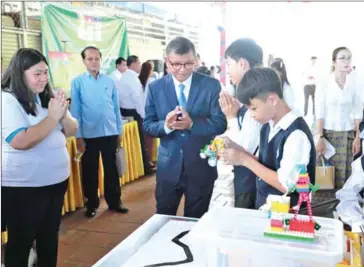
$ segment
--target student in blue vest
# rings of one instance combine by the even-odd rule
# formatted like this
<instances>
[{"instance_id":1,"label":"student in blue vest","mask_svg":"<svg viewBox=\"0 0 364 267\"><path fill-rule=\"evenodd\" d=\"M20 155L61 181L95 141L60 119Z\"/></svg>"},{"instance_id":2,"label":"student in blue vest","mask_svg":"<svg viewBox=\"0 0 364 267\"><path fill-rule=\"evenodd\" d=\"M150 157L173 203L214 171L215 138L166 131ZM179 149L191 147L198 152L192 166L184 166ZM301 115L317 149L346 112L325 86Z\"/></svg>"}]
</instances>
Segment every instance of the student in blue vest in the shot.
<instances>
[{"instance_id":1,"label":"student in blue vest","mask_svg":"<svg viewBox=\"0 0 364 267\"><path fill-rule=\"evenodd\" d=\"M239 84L237 97L240 102L246 105L250 111L253 118L263 124L260 134L259 153L258 159L239 146L231 140L226 139L226 144L227 148L220 154L226 163L230 164L243 166L254 172L257 177L256 184L257 188L256 209L265 204L268 194L281 195L287 192L292 185L294 185L297 179L297 173L296 164L305 164L312 184L315 182L315 171L316 153L312 135L308 126L302 117L298 117L289 107L283 98L283 93L280 79L276 71L270 68L253 68L246 73ZM297 204L298 196L295 194L291 194L291 207Z\"/></svg>"},{"instance_id":2,"label":"student in blue vest","mask_svg":"<svg viewBox=\"0 0 364 267\"><path fill-rule=\"evenodd\" d=\"M226 91L221 91L219 102L222 110L228 120L228 129L224 134L247 150L250 154L254 154L257 150L259 143L259 133L261 128L261 124L252 118L250 112L245 105L242 105L236 98L232 96ZM263 58L263 53L262 49L254 40L246 38L241 38L233 42L225 51L225 57L228 69L228 74L233 84L238 85L245 73L252 68L262 64ZM256 182L256 178L255 174L245 167L241 166L234 166L234 181L235 207L251 209L255 208Z\"/></svg>"}]
</instances>

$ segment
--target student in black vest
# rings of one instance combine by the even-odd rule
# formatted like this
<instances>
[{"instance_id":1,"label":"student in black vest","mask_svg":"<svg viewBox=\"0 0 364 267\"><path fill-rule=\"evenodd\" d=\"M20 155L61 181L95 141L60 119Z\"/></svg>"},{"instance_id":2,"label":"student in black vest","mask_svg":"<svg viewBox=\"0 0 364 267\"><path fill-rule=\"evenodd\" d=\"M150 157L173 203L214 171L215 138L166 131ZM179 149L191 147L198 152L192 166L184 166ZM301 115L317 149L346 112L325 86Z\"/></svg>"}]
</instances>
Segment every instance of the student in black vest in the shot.
<instances>
[{"instance_id":1,"label":"student in black vest","mask_svg":"<svg viewBox=\"0 0 364 267\"><path fill-rule=\"evenodd\" d=\"M228 129L224 135L228 137L241 146L251 154L257 151L259 143L259 133L261 128L261 124L254 120L251 115L246 106L241 104L236 98L232 96L226 91L221 91L219 102L222 110L228 120ZM225 51L225 57L228 69L228 74L233 84L238 85L245 73L252 68L262 64L263 57L263 53L262 49L254 40L246 38L241 38L233 42ZM251 209L255 209L256 187L256 178L255 174L245 167L241 166L234 166L234 181L235 207Z\"/></svg>"},{"instance_id":2,"label":"student in black vest","mask_svg":"<svg viewBox=\"0 0 364 267\"><path fill-rule=\"evenodd\" d=\"M247 152L246 150L230 140L226 139L226 149L220 154L226 163L236 165L244 166L254 172L257 177L256 183L257 189L257 196L255 208L258 208L265 204L267 196L270 194L281 195L287 192L291 186L295 184L298 177L296 167L297 163L307 165L307 169L312 185L315 181L315 171L316 153L312 135L308 126L302 117L295 115L284 100L280 78L275 70L268 68L253 68L246 73L239 84L237 97L239 101L246 105L250 111L254 119L263 124L260 134L259 153L258 159ZM291 207L297 204L298 194L291 194Z\"/></svg>"},{"instance_id":3,"label":"student in black vest","mask_svg":"<svg viewBox=\"0 0 364 267\"><path fill-rule=\"evenodd\" d=\"M347 224L351 226L353 232L364 232L364 212L361 206L364 202L364 156L362 156L356 160L352 164L352 173L350 177L346 182L343 187L343 188L336 192L336 197L340 202L336 209L339 216L342 221Z\"/></svg>"}]
</instances>

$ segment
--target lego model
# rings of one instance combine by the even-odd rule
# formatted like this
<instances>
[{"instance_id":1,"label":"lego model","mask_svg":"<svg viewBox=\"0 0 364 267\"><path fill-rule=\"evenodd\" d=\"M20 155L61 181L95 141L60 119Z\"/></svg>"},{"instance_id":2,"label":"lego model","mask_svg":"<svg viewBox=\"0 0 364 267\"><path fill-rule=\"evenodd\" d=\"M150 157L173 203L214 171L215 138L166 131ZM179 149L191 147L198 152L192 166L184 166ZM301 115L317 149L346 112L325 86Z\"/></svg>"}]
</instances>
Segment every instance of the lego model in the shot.
<instances>
[{"instance_id":1,"label":"lego model","mask_svg":"<svg viewBox=\"0 0 364 267\"><path fill-rule=\"evenodd\" d=\"M268 212L270 220L270 225L264 232L264 236L287 239L306 241L313 241L315 236L315 230L320 230L320 225L319 225L313 221L310 197L310 192L313 191L313 192L317 191L319 187L311 184L305 165L299 165L297 168L299 172L299 176L295 185L291 188L291 192L295 191L299 194L299 198L297 206L293 208L294 212L294 216L287 214L293 209L290 209L290 197L285 195L281 196L275 195L269 195L267 199L267 203L265 208ZM298 213L303 202L306 202L308 211L308 219L298 218Z\"/></svg>"},{"instance_id":2,"label":"lego model","mask_svg":"<svg viewBox=\"0 0 364 267\"><path fill-rule=\"evenodd\" d=\"M212 167L216 167L217 163L217 162L219 159L219 152L224 149L224 143L223 139L219 138L214 138L216 139L212 140L210 144L205 146L204 148L200 150L200 156L203 160L204 159L208 158L208 164Z\"/></svg>"}]
</instances>

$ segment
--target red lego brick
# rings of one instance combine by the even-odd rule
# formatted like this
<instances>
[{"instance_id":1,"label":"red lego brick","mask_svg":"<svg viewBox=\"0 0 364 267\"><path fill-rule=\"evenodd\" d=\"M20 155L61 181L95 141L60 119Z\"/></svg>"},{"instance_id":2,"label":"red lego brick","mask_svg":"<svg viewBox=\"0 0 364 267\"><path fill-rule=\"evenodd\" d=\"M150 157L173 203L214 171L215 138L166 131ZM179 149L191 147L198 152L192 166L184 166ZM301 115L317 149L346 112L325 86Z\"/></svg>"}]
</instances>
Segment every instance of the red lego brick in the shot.
<instances>
[{"instance_id":1,"label":"red lego brick","mask_svg":"<svg viewBox=\"0 0 364 267\"><path fill-rule=\"evenodd\" d=\"M290 220L289 226L289 230L292 231L310 233L314 233L315 229L315 223L312 221L310 221L295 219L294 218Z\"/></svg>"}]
</instances>

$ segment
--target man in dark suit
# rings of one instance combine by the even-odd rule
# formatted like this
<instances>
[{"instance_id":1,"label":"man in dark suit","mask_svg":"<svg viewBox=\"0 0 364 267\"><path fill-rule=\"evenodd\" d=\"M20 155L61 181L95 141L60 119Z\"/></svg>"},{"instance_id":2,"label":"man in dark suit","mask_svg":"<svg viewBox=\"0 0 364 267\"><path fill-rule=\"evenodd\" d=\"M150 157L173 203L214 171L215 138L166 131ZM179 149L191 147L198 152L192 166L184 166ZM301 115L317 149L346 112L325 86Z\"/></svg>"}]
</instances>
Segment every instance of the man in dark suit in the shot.
<instances>
[{"instance_id":1,"label":"man in dark suit","mask_svg":"<svg viewBox=\"0 0 364 267\"><path fill-rule=\"evenodd\" d=\"M151 83L149 87L145 110L145 119L143 124L146 134L155 137L159 137L161 142L158 152L157 182L155 195L157 203L157 214L177 215L176 214L182 195L185 196L184 216L199 218L207 211L212 193L214 182L217 177L217 170L207 164L206 160L199 158L200 150L216 136L225 132L227 125L226 119L220 108L218 100L221 89L220 84L217 80L207 76L193 72L196 59L195 47L191 41L183 37L176 37L166 47L166 60L170 73L162 78Z\"/></svg>"}]
</instances>

